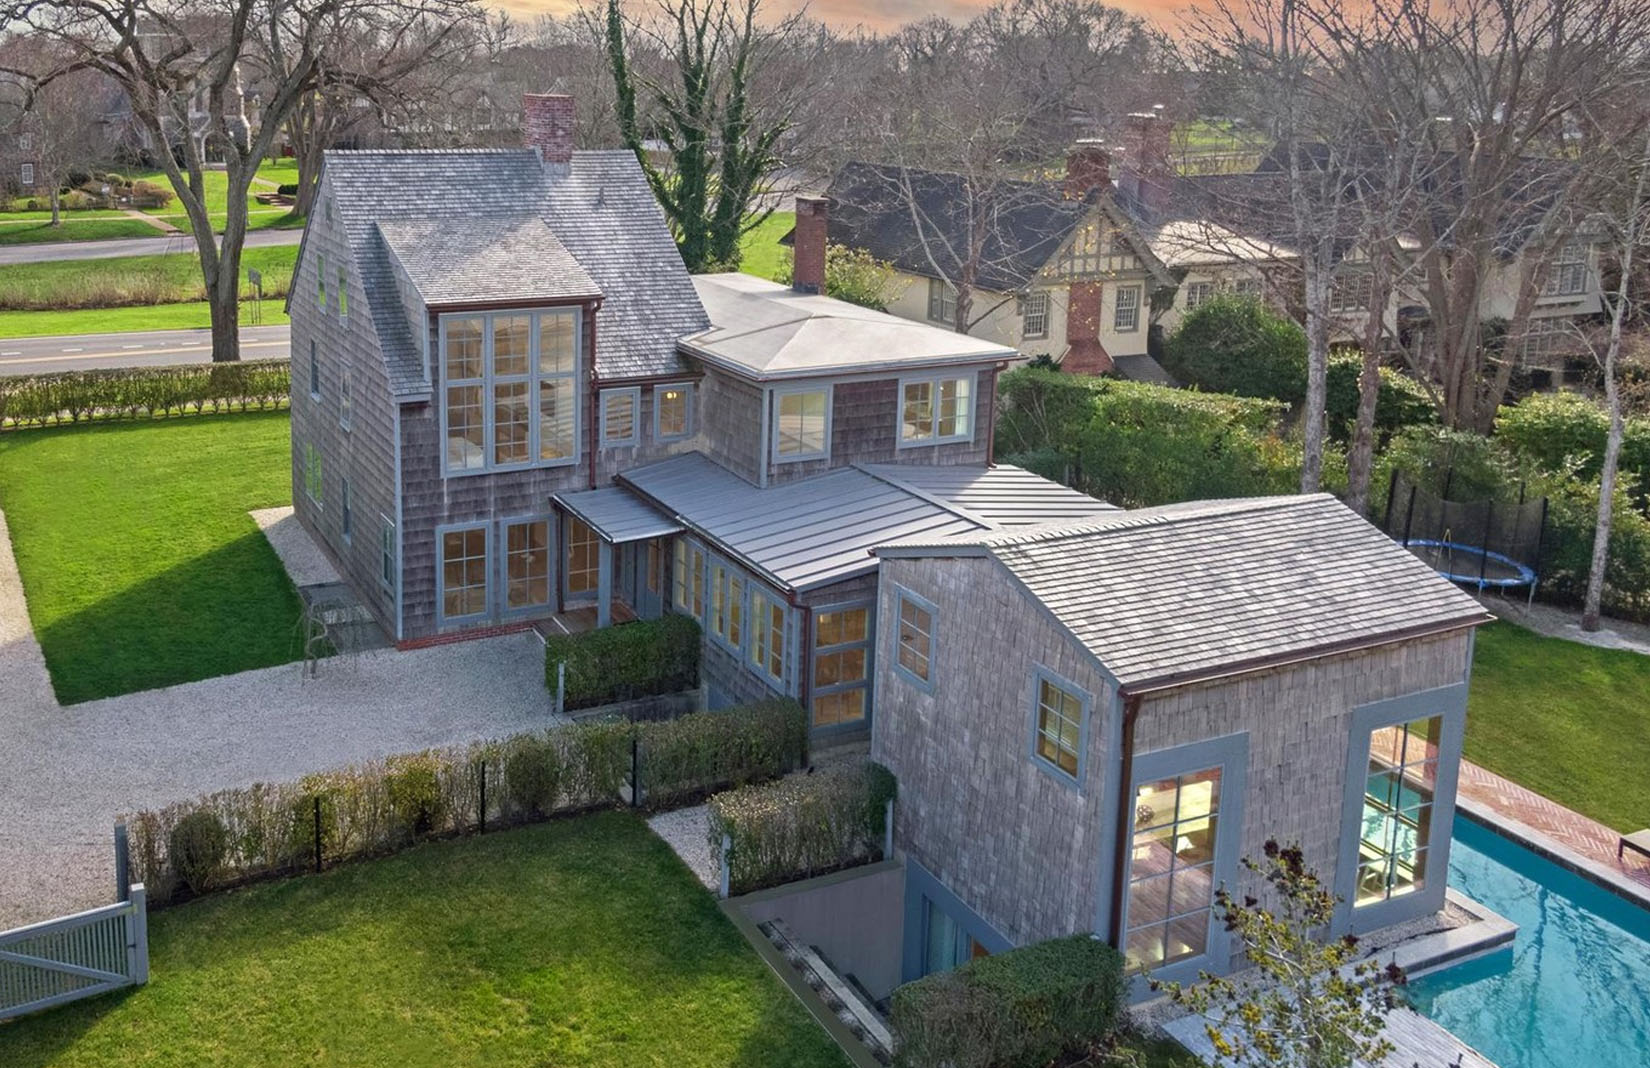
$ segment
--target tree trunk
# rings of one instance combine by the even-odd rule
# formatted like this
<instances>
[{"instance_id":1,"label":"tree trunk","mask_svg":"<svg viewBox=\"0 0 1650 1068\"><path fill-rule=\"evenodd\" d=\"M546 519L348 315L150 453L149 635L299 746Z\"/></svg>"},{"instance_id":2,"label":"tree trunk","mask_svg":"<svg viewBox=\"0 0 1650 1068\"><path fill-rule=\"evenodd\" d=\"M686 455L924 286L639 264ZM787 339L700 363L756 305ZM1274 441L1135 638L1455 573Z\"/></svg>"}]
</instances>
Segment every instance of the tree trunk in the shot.
<instances>
[{"instance_id":1,"label":"tree trunk","mask_svg":"<svg viewBox=\"0 0 1650 1068\"><path fill-rule=\"evenodd\" d=\"M1327 257L1313 252L1306 268L1307 387L1303 417L1303 458L1300 487L1302 493L1317 493L1321 485L1325 439L1325 420L1330 319L1329 315L1330 277Z\"/></svg>"},{"instance_id":2,"label":"tree trunk","mask_svg":"<svg viewBox=\"0 0 1650 1068\"><path fill-rule=\"evenodd\" d=\"M62 226L60 196L57 184L53 182L49 195L51 210L51 226L55 228Z\"/></svg>"},{"instance_id":3,"label":"tree trunk","mask_svg":"<svg viewBox=\"0 0 1650 1068\"><path fill-rule=\"evenodd\" d=\"M1612 328L1613 339L1605 361L1606 398L1610 413L1610 422L1602 465L1599 507L1581 624L1583 631L1596 632L1601 628L1602 596L1608 566L1609 544L1613 515L1614 494L1617 482L1619 459L1624 433L1624 424L1614 370L1614 352L1619 340L1619 323Z\"/></svg>"},{"instance_id":4,"label":"tree trunk","mask_svg":"<svg viewBox=\"0 0 1650 1068\"><path fill-rule=\"evenodd\" d=\"M1359 379L1359 398L1352 441L1348 457L1348 505L1361 516L1368 511L1368 498L1372 471L1376 420L1381 379L1380 372L1380 343L1384 333L1384 313L1390 298L1390 286L1383 265L1379 261L1373 265L1370 308L1364 334L1362 360Z\"/></svg>"}]
</instances>

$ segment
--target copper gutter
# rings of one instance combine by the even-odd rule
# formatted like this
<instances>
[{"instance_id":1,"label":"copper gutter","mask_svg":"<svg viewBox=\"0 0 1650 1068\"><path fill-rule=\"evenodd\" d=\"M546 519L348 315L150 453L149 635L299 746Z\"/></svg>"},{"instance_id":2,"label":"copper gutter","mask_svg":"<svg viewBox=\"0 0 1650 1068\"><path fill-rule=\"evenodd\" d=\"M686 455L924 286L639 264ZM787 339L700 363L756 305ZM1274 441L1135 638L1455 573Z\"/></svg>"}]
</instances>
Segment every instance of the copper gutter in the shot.
<instances>
[{"instance_id":1,"label":"copper gutter","mask_svg":"<svg viewBox=\"0 0 1650 1068\"><path fill-rule=\"evenodd\" d=\"M1121 757L1117 801L1117 833L1114 848L1112 889L1111 944L1120 951L1125 948L1123 926L1128 854L1134 822L1131 792L1135 729L1142 699L1140 695L1131 694L1125 697L1121 736Z\"/></svg>"}]
</instances>

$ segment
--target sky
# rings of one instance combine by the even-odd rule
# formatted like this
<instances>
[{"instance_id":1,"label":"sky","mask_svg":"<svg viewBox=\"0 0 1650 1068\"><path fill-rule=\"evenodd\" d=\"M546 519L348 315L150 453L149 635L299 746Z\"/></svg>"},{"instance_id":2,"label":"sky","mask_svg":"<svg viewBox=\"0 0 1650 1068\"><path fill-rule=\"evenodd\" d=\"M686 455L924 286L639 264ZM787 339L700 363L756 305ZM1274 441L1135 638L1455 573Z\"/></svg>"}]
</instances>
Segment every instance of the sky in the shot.
<instances>
[{"instance_id":1,"label":"sky","mask_svg":"<svg viewBox=\"0 0 1650 1068\"><path fill-rule=\"evenodd\" d=\"M888 30L931 14L964 19L990 4L990 0L810 0L806 6L810 15L832 25L845 28L861 25L874 30ZM1161 24L1172 23L1174 13L1185 5L1185 0L1108 0L1112 6L1143 16ZM503 7L518 15L531 15L539 13L565 14L578 7L578 0L492 0L492 4ZM765 0L765 6L777 11L790 10L803 6L800 0Z\"/></svg>"}]
</instances>

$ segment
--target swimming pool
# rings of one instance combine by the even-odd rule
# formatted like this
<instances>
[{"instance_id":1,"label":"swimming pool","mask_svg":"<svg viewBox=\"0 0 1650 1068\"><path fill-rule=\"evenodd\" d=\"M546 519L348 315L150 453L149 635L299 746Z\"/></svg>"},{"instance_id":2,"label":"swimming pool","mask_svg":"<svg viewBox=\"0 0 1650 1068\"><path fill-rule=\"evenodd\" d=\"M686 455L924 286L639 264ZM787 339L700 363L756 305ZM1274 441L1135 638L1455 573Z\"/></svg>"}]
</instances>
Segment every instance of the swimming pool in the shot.
<instances>
[{"instance_id":1,"label":"swimming pool","mask_svg":"<svg viewBox=\"0 0 1650 1068\"><path fill-rule=\"evenodd\" d=\"M1650 913L1466 818L1456 818L1448 884L1519 925L1514 947L1413 981L1407 992L1415 1007L1505 1068L1643 1068L1650 1063Z\"/></svg>"}]
</instances>

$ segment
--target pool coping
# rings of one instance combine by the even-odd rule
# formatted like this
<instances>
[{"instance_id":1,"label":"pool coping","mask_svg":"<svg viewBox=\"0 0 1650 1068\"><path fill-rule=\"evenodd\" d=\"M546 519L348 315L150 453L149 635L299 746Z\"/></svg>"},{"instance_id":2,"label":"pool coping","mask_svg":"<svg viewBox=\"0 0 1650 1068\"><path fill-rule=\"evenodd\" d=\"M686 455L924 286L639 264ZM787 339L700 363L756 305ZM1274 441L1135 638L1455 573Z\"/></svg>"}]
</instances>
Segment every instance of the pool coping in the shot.
<instances>
[{"instance_id":1,"label":"pool coping","mask_svg":"<svg viewBox=\"0 0 1650 1068\"><path fill-rule=\"evenodd\" d=\"M1376 960L1398 964L1409 980L1514 946L1519 927L1479 902L1452 888L1447 888L1445 900L1475 917L1473 921L1462 926L1421 935L1378 951L1374 956Z\"/></svg>"},{"instance_id":2,"label":"pool coping","mask_svg":"<svg viewBox=\"0 0 1650 1068\"><path fill-rule=\"evenodd\" d=\"M1464 815L1488 829L1645 910L1650 911L1650 891L1623 874L1593 859L1544 832L1511 817L1505 816L1484 803L1459 795L1456 800L1457 814Z\"/></svg>"}]
</instances>

